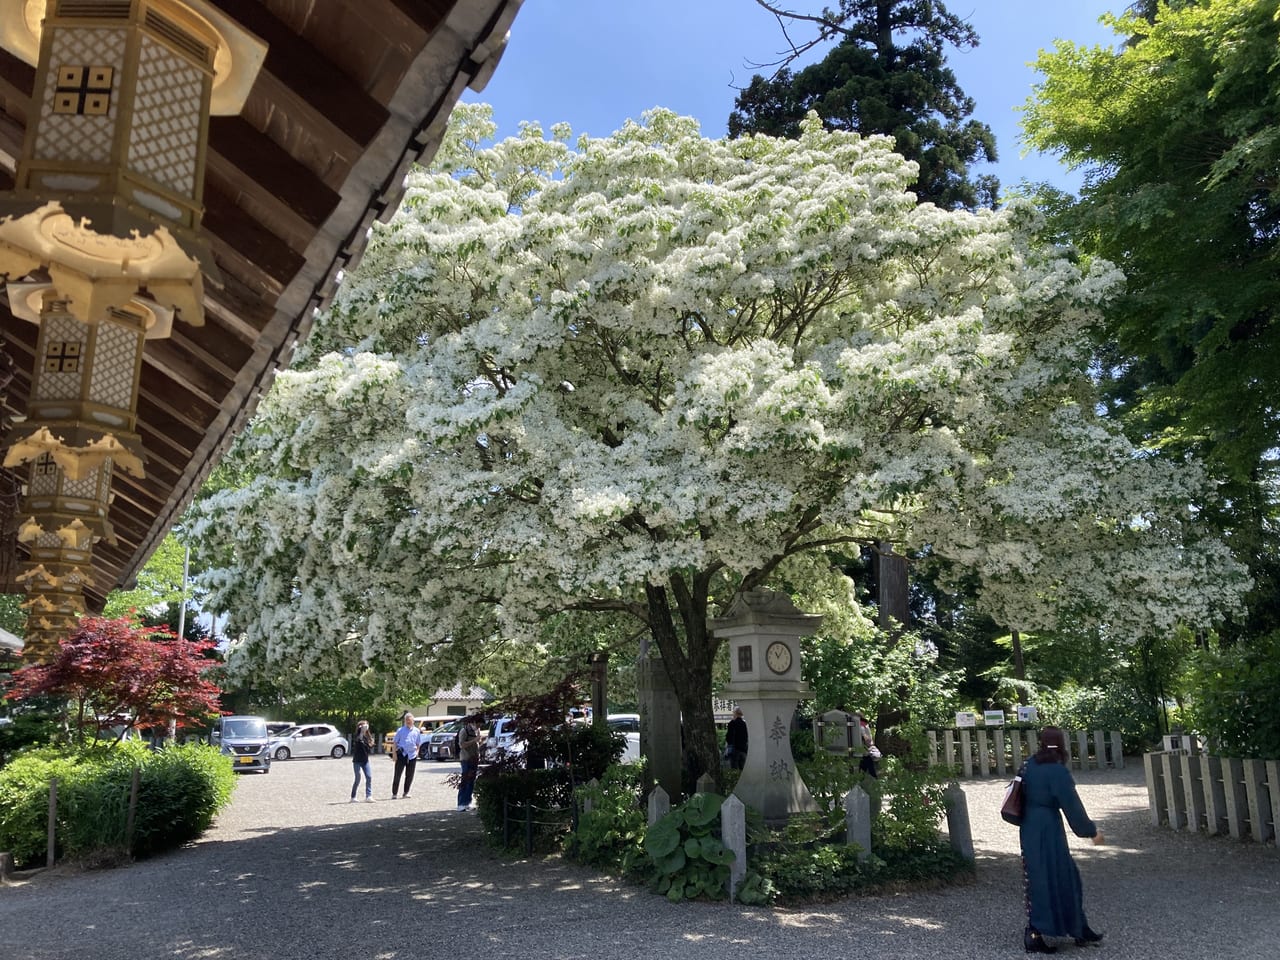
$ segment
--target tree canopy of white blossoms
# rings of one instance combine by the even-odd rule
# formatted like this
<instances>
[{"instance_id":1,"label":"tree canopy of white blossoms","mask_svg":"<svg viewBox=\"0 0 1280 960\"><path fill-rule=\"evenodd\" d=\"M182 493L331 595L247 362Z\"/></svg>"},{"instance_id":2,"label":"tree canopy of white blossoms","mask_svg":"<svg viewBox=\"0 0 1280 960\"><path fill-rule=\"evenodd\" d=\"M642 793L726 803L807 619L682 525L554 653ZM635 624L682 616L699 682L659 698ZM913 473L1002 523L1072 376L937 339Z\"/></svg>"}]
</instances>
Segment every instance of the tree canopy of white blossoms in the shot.
<instances>
[{"instance_id":1,"label":"tree canopy of white blossoms","mask_svg":"<svg viewBox=\"0 0 1280 960\"><path fill-rule=\"evenodd\" d=\"M920 205L907 190L916 173L885 138L827 132L811 117L799 139L705 140L694 120L657 110L606 138L571 141L568 129L531 126L496 146L488 108L460 107L433 169L412 172L402 211L380 227L295 370L281 374L231 457L250 480L201 504L195 531L219 567L206 584L243 634L232 665L349 673L364 670L418 688L463 674L492 637L530 637L541 617L568 609L631 614L646 626L670 673L702 768L715 767L710 683L718 643L705 626L742 589L778 585L790 558L887 540L904 552L926 546L977 577L979 603L1009 629L1048 629L1064 618L1126 637L1211 621L1235 604L1247 577L1223 544L1196 527L1196 513L1212 490L1200 468L1137 449L1095 412L1087 332L1123 279L1107 262L1078 263L1065 251L1037 242L1038 214L1027 205L969 214Z\"/></svg>"}]
</instances>

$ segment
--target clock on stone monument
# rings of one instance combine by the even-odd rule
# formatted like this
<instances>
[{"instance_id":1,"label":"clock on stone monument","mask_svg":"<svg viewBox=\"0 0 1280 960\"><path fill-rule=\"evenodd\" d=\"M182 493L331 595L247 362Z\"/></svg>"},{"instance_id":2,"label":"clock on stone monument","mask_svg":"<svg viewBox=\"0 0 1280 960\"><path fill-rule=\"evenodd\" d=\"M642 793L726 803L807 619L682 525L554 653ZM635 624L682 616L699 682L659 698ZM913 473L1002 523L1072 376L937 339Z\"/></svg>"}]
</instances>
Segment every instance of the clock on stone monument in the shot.
<instances>
[{"instance_id":1,"label":"clock on stone monument","mask_svg":"<svg viewBox=\"0 0 1280 960\"><path fill-rule=\"evenodd\" d=\"M774 641L767 646L765 653L766 662L770 670L777 674L784 674L790 669L792 662L792 654L789 645L782 641Z\"/></svg>"}]
</instances>

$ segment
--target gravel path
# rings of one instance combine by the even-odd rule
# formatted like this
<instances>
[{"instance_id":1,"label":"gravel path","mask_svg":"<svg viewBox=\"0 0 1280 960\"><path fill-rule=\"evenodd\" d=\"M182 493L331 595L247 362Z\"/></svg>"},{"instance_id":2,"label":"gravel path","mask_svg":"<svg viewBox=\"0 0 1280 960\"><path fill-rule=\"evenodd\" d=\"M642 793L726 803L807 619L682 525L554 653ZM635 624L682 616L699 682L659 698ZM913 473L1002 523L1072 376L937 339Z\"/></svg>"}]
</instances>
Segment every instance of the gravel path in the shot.
<instances>
[{"instance_id":1,"label":"gravel path","mask_svg":"<svg viewBox=\"0 0 1280 960\"><path fill-rule=\"evenodd\" d=\"M805 909L753 909L721 904L670 904L664 899L563 861L503 860L485 847L474 815L454 811L454 794L442 781L457 765L422 763L411 800L389 800L390 761L375 760L375 803L349 804L350 762L298 760L274 765L270 774L243 776L233 804L203 841L172 854L115 870L82 872L59 868L0 888L0 960L146 960L175 957L238 960L488 960L558 958L696 958L700 960L879 958L886 960L978 960L1024 956L1017 832L997 817L1003 783L978 781L964 785L979 859L976 883L932 892L852 899ZM1174 960L1273 958L1280 954L1273 925L1280 889L1280 850L1150 827L1140 767L1077 775L1085 806L1107 835L1107 847L1071 840L1083 876L1090 923L1108 935L1101 949L1063 946L1061 956Z\"/></svg>"}]
</instances>

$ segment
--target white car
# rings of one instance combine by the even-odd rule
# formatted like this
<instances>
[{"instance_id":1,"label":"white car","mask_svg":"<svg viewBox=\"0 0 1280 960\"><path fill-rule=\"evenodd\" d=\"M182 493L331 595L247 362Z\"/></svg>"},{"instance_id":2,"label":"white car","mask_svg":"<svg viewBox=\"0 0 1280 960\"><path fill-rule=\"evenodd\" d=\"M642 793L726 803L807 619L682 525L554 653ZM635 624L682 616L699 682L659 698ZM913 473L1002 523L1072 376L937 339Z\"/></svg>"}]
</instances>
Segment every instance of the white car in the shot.
<instances>
[{"instance_id":1,"label":"white car","mask_svg":"<svg viewBox=\"0 0 1280 960\"><path fill-rule=\"evenodd\" d=\"M495 719L482 744L482 759L491 762L503 754L522 755L526 745L524 740L516 738L515 717L500 717Z\"/></svg>"},{"instance_id":2,"label":"white car","mask_svg":"<svg viewBox=\"0 0 1280 960\"><path fill-rule=\"evenodd\" d=\"M611 731L624 733L626 740L626 747L618 762L625 763L639 762L640 757L639 747L640 731L640 714L632 713L609 714L606 721Z\"/></svg>"},{"instance_id":3,"label":"white car","mask_svg":"<svg viewBox=\"0 0 1280 960\"><path fill-rule=\"evenodd\" d=\"M326 757L341 758L349 752L349 741L333 726L326 724L312 724L291 727L271 737L269 743L270 756L277 761L301 757Z\"/></svg>"}]
</instances>

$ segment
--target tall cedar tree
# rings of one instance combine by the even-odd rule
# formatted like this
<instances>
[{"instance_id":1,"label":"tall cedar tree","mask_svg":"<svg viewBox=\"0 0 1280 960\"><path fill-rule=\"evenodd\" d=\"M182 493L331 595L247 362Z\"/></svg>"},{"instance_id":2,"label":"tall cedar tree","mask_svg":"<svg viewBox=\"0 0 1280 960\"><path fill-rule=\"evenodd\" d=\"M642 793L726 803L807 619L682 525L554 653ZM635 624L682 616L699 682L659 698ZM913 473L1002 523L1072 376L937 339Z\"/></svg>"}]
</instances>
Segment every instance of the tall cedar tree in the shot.
<instances>
[{"instance_id":1,"label":"tall cedar tree","mask_svg":"<svg viewBox=\"0 0 1280 960\"><path fill-rule=\"evenodd\" d=\"M800 122L809 110L815 110L827 129L894 136L897 152L920 165L919 177L913 188L919 199L949 210L993 205L1000 185L994 176L968 177L971 163L997 160L994 134L986 124L969 119L975 106L946 65L945 48L969 49L978 46L978 37L972 27L934 0L844 0L839 21L843 40L820 62L795 72L783 67L770 79L757 74L737 98L727 126L732 137L759 133L790 138L799 136Z\"/></svg>"},{"instance_id":2,"label":"tall cedar tree","mask_svg":"<svg viewBox=\"0 0 1280 960\"><path fill-rule=\"evenodd\" d=\"M111 727L142 728L204 717L219 712L219 687L202 676L214 663L204 655L214 644L181 640L167 628L143 627L125 618L111 619L91 617L82 619L76 632L61 644L57 655L51 663L28 666L14 672L8 699L18 701L41 697L54 697L70 702L71 720L82 742L90 732L96 741Z\"/></svg>"},{"instance_id":3,"label":"tall cedar tree","mask_svg":"<svg viewBox=\"0 0 1280 960\"><path fill-rule=\"evenodd\" d=\"M1280 283L1275 261L1280 254L1280 55L1280 1L1204 0L1200 2L1134 4L1128 17L1110 19L1121 46L1085 48L1061 41L1035 63L1042 76L1024 120L1027 142L1038 149L1056 152L1087 174L1079 200L1060 220L1080 251L1117 262L1128 278L1126 293L1109 312L1099 370L1111 404L1143 442L1177 453L1194 450L1227 479L1219 523L1229 531L1238 556L1247 558L1255 581L1246 633L1280 629L1276 448L1280 445L1280 327L1276 322Z\"/></svg>"}]
</instances>

